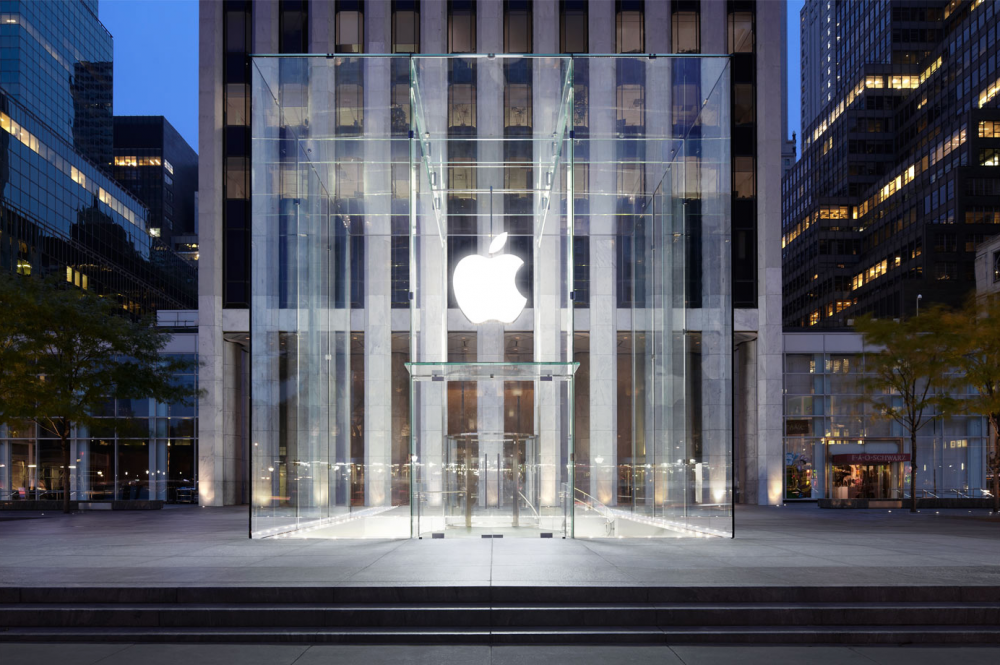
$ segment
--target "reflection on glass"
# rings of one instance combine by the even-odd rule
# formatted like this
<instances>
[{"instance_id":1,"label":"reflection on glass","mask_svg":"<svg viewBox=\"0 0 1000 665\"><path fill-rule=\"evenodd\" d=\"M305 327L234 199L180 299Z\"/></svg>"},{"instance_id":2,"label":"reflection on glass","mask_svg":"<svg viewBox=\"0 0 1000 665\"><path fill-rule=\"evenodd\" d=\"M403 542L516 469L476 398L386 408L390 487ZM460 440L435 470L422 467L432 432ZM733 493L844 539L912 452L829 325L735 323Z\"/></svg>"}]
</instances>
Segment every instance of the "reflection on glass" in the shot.
<instances>
[{"instance_id":1,"label":"reflection on glass","mask_svg":"<svg viewBox=\"0 0 1000 665\"><path fill-rule=\"evenodd\" d=\"M252 533L257 537L294 534L315 537L667 537L732 533L730 209L734 184L729 151L729 69L725 58L357 56L253 59L252 316ZM485 298L471 319L455 297L456 268L471 256L483 265L510 254L522 262L508 282L489 285L523 298L525 306L511 323ZM475 48L475 3L449 1L449 49ZM643 2L619 2L619 45L641 51ZM531 3L505 2L508 43L530 16ZM591 78L601 82L603 112L590 114ZM560 2L566 21L586 15L586 7ZM171 414L166 437L185 433ZM397 1L395 13L420 9ZM372 101L385 83L384 105Z\"/></svg>"}]
</instances>

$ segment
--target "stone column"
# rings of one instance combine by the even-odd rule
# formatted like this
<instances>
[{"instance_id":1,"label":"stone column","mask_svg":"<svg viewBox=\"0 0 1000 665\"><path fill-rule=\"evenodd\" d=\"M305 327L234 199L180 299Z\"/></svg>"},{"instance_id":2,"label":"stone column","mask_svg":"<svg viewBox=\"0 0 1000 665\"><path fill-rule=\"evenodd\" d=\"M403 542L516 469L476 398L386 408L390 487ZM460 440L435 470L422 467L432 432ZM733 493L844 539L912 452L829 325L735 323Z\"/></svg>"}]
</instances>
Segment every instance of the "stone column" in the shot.
<instances>
[{"instance_id":1,"label":"stone column","mask_svg":"<svg viewBox=\"0 0 1000 665\"><path fill-rule=\"evenodd\" d=\"M782 141L780 118L787 112L781 103L781 79L785 74L783 64L785 54L776 47L780 43L786 8L785 3L758 3L756 25L757 63L756 115L757 119L757 194L758 306L759 320L756 363L757 367L758 504L775 505L782 503L784 459L783 437L782 277L781 238L781 170L775 166L779 164Z\"/></svg>"},{"instance_id":2,"label":"stone column","mask_svg":"<svg viewBox=\"0 0 1000 665\"><path fill-rule=\"evenodd\" d=\"M224 447L223 428L222 277L222 235L223 107L223 19L222 3L202 3L199 7L200 38L199 43L199 192L199 238L200 252L198 278L199 282L199 386L205 391L198 399L199 430L198 453L199 503L203 505L222 506L224 501L222 492Z\"/></svg>"},{"instance_id":3,"label":"stone column","mask_svg":"<svg viewBox=\"0 0 1000 665\"><path fill-rule=\"evenodd\" d=\"M390 60L385 57L361 60L364 66L365 194L365 248L367 255L365 282L364 321L365 331L365 421L366 506L390 505L391 500L391 433L388 428L391 418L391 177ZM365 24L369 43L388 44L391 33L388 3L368 3Z\"/></svg>"},{"instance_id":4,"label":"stone column","mask_svg":"<svg viewBox=\"0 0 1000 665\"><path fill-rule=\"evenodd\" d=\"M616 76L614 59L590 60L590 236L590 447L591 493L604 504L611 505L616 501L617 435L617 348L616 239L617 225L615 217L617 192L616 149ZM613 53L615 49L615 26L614 1L591 2L589 13L590 51L598 53Z\"/></svg>"}]
</instances>

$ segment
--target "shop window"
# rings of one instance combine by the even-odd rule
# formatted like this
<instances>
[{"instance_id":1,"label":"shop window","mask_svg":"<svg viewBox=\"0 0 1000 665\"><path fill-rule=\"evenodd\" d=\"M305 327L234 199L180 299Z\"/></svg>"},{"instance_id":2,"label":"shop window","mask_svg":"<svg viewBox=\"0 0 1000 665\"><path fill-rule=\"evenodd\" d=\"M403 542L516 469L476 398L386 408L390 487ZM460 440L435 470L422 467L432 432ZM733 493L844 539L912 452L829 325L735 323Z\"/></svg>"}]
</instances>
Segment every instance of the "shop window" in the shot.
<instances>
[{"instance_id":1,"label":"shop window","mask_svg":"<svg viewBox=\"0 0 1000 665\"><path fill-rule=\"evenodd\" d=\"M361 0L337 0L337 8L335 20L335 53L364 53L364 18Z\"/></svg>"},{"instance_id":2,"label":"shop window","mask_svg":"<svg viewBox=\"0 0 1000 665\"><path fill-rule=\"evenodd\" d=\"M672 10L671 23L673 52L678 53L700 53L700 10L698 1L686 0L677 0L671 4Z\"/></svg>"},{"instance_id":3,"label":"shop window","mask_svg":"<svg viewBox=\"0 0 1000 665\"><path fill-rule=\"evenodd\" d=\"M588 9L587 0L560 0L560 53L586 53L588 49Z\"/></svg>"},{"instance_id":4,"label":"shop window","mask_svg":"<svg viewBox=\"0 0 1000 665\"><path fill-rule=\"evenodd\" d=\"M450 53L476 53L476 12L474 0L449 0L448 11L448 48Z\"/></svg>"},{"instance_id":5,"label":"shop window","mask_svg":"<svg viewBox=\"0 0 1000 665\"><path fill-rule=\"evenodd\" d=\"M644 0L616 0L616 53L644 53Z\"/></svg>"},{"instance_id":6,"label":"shop window","mask_svg":"<svg viewBox=\"0 0 1000 665\"><path fill-rule=\"evenodd\" d=\"M419 53L419 11L420 5L419 0L392 0L392 53Z\"/></svg>"},{"instance_id":7,"label":"shop window","mask_svg":"<svg viewBox=\"0 0 1000 665\"><path fill-rule=\"evenodd\" d=\"M504 53L530 53L532 49L532 0L504 0Z\"/></svg>"}]
</instances>

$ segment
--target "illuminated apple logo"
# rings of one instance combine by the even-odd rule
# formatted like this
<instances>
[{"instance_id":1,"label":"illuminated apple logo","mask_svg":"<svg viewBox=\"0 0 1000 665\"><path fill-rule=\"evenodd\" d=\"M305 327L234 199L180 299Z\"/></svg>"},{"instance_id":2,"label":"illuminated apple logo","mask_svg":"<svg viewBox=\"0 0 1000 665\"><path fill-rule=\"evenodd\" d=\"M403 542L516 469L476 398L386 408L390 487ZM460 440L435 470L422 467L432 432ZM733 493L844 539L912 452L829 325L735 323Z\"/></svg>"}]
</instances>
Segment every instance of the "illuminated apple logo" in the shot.
<instances>
[{"instance_id":1,"label":"illuminated apple logo","mask_svg":"<svg viewBox=\"0 0 1000 665\"><path fill-rule=\"evenodd\" d=\"M490 258L477 255L470 255L461 260L455 269L453 277L453 288L458 305L465 316L475 325L491 320L507 323L513 323L523 310L528 300L518 292L515 282L515 275L523 263L522 258L509 254L493 256L504 247L508 235L505 231L491 242L489 250Z\"/></svg>"}]
</instances>

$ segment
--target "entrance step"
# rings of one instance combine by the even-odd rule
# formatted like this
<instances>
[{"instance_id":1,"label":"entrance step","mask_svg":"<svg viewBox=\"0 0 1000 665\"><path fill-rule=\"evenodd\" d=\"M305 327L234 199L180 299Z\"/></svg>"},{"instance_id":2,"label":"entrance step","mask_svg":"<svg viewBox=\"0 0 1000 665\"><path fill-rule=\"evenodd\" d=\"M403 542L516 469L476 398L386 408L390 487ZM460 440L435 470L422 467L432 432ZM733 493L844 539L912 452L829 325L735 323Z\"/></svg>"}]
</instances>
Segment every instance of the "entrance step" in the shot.
<instances>
[{"instance_id":1,"label":"entrance step","mask_svg":"<svg viewBox=\"0 0 1000 665\"><path fill-rule=\"evenodd\" d=\"M604 588L600 587L302 587L59 589L0 589L0 641L236 642L514 644L567 643L659 643L1000 644L1000 589L993 587L862 587L851 593L851 588L701 587Z\"/></svg>"}]
</instances>

